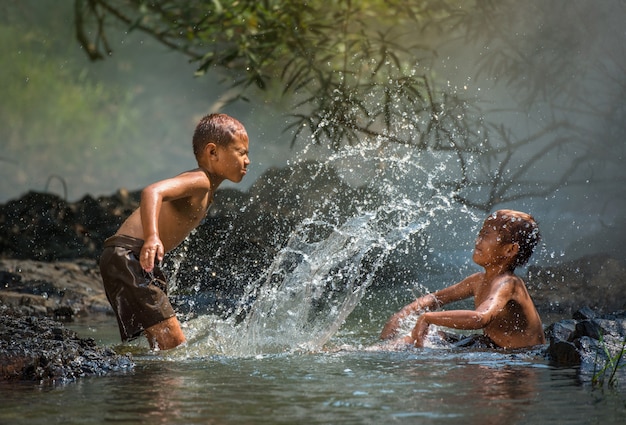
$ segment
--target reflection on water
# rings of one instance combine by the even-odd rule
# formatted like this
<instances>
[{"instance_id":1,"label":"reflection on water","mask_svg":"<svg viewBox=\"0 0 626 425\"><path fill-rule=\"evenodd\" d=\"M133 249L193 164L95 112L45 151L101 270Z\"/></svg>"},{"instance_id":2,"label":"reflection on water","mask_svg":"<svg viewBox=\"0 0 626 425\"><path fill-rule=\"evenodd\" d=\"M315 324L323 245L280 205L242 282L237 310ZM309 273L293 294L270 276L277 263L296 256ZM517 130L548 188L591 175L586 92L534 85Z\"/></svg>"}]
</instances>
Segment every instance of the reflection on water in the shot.
<instances>
[{"instance_id":1,"label":"reflection on water","mask_svg":"<svg viewBox=\"0 0 626 425\"><path fill-rule=\"evenodd\" d=\"M460 395L450 395L445 402L454 405L473 404L476 411L489 411L489 416L477 422L470 421L466 423L496 424L513 423L524 416L525 412L536 400L538 375L537 371L526 367L516 367L512 365L474 365L470 364L463 368L452 369L446 377L457 384L467 387L467 391Z\"/></svg>"},{"instance_id":2,"label":"reflection on water","mask_svg":"<svg viewBox=\"0 0 626 425\"><path fill-rule=\"evenodd\" d=\"M193 347L184 347L168 353L156 354L138 350L136 371L120 375L84 379L63 386L43 388L31 383L0 384L0 424L65 424L69 423L118 424L152 423L157 424L320 424L345 423L362 424L410 423L425 424L455 424L620 423L626 413L626 394L615 391L600 392L579 384L575 370L553 368L532 353L508 353L436 349L393 351L347 348L331 352L272 354L249 357L233 357L221 355L195 356ZM363 345L364 341L353 340L351 346Z\"/></svg>"}]
</instances>

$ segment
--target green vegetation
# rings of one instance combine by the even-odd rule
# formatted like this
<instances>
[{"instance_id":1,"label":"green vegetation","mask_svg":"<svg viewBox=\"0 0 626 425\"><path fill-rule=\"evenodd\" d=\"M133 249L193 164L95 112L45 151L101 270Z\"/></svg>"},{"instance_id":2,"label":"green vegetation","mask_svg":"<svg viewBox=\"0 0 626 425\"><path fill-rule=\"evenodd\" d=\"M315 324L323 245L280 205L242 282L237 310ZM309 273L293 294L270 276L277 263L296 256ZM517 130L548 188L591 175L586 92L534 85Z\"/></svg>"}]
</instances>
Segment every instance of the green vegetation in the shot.
<instances>
[{"instance_id":1,"label":"green vegetation","mask_svg":"<svg viewBox=\"0 0 626 425\"><path fill-rule=\"evenodd\" d=\"M589 102L597 87L585 86L579 82L598 78L594 71L613 73L613 67L594 67L588 57L579 58L581 45L596 53L585 27L577 24L592 16L615 25L607 8L585 3L549 2L430 0L415 1L273 0L157 1L75 0L77 38L92 60L108 57L112 48L107 35L121 29L146 33L164 45L183 54L197 65L196 75L220 73L232 88L227 100L245 99L261 90L274 100L278 94L290 100L287 129L292 131L293 143L321 144L334 149L375 140L443 153L448 180L437 182L464 205L489 211L494 205L527 197L545 197L562 187L587 181L579 172L588 166L606 168L605 163L613 161L589 139L595 136L577 126L580 116L593 112L619 133L622 109L605 115L604 102ZM474 80L481 77L486 89L505 90L515 101L487 112ZM450 81L435 64L463 67L464 80ZM622 79L603 78L619 86L606 93L609 97L623 89ZM510 121L527 128L527 133L510 127ZM549 113L534 115L545 107ZM575 102L583 108L571 108ZM527 117L523 125L518 117ZM561 165L555 173L554 163Z\"/></svg>"},{"instance_id":2,"label":"green vegetation","mask_svg":"<svg viewBox=\"0 0 626 425\"><path fill-rule=\"evenodd\" d=\"M622 360L626 351L626 337L622 342L621 347L612 350L602 334L600 334L594 365L594 372L592 378L592 384L596 387L604 387L605 383L610 387L615 387L618 385L617 372L626 365ZM601 356L607 359L603 361L600 358ZM602 361L604 365L599 365Z\"/></svg>"},{"instance_id":3,"label":"green vegetation","mask_svg":"<svg viewBox=\"0 0 626 425\"><path fill-rule=\"evenodd\" d=\"M85 68L60 56L56 57L51 53L45 39L36 29L26 32L19 28L5 25L0 27L0 50L5 52L3 65L0 70L0 79L3 83L0 92L2 98L0 118L0 136L3 142L2 160L6 163L3 167L3 173L13 173L19 182L37 174L41 168L64 170L60 178L66 181L94 178L93 168L96 164L117 161L132 163L127 155L128 147L123 143L137 131L132 122L137 119L137 111L132 104L132 95L92 80ZM40 176L41 189L48 176Z\"/></svg>"},{"instance_id":4,"label":"green vegetation","mask_svg":"<svg viewBox=\"0 0 626 425\"><path fill-rule=\"evenodd\" d=\"M286 110L286 128L295 144L317 144L334 149L378 140L382 149L391 142L413 149L439 153L447 177L435 183L465 206L489 211L494 205L530 197L548 197L562 187L587 183L591 174L601 185L605 174L615 170L623 177L620 155L611 155L615 141L624 139L623 72L626 56L623 49L610 49L609 30L593 35L587 27L591 21L618 28L626 8L620 1L601 6L585 2L504 1L425 0L410 2L395 0L312 0L226 0L202 1L68 0L59 3L42 1L5 4L0 46L8 59L3 70L1 136L6 147L0 159L20 182L46 161L62 161L65 180L90 178L83 170L112 182L104 169L111 162L140 168L146 178L172 156L182 156L168 142L177 141L189 124L177 104L148 104L140 89L121 91L117 84L92 77L86 66L56 53L78 47L54 40L62 28L78 44L91 60L119 61L120 35L129 33L145 35L179 54L174 60L190 60L196 67L196 76L221 77L222 99L211 92L197 110L218 109L232 101L254 99ZM166 141L149 163L136 164L143 153L137 139ZM149 80L173 58L164 54L160 65L133 70ZM12 25L8 15L28 19L37 15L38 21L27 30ZM160 135L151 127L146 116L162 123ZM54 29L43 35L37 24L44 21ZM43 183L59 166L37 180ZM59 150L68 154L57 160Z\"/></svg>"}]
</instances>

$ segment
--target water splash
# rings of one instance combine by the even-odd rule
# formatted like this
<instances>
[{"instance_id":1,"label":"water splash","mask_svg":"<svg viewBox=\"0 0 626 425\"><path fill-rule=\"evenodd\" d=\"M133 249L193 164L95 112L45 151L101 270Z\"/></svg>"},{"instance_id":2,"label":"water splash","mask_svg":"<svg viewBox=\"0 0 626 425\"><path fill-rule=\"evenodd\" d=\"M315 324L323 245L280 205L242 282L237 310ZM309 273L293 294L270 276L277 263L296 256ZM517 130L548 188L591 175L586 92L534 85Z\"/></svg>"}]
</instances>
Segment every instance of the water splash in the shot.
<instances>
[{"instance_id":1,"label":"water splash","mask_svg":"<svg viewBox=\"0 0 626 425\"><path fill-rule=\"evenodd\" d=\"M327 343L359 302L379 269L385 264L388 255L393 252L397 245L419 231L422 226L416 222L404 227L382 232L378 228L381 222L376 212L370 212L353 218L340 227L330 227L328 236L320 240L311 240L309 235L319 233L320 228L324 229L329 225L323 221L307 220L299 226L284 249L280 252L264 280L251 293L254 300L243 324L244 335L238 345L241 353L277 352L295 349L309 351L318 351Z\"/></svg>"},{"instance_id":2,"label":"water splash","mask_svg":"<svg viewBox=\"0 0 626 425\"><path fill-rule=\"evenodd\" d=\"M354 148L348 147L330 155L322 166L332 166L345 181L353 180L366 187L375 188L383 195L380 200L360 203L354 214L346 218L324 216L323 211L316 211L297 225L286 243L278 252L270 266L260 278L250 283L235 313L227 319L203 316L191 323L193 344L199 349L228 355L247 356L286 352L322 350L362 299L367 290L390 261L400 256L416 259L423 265L427 262L428 231L440 232L443 227L452 227L450 212L459 208L452 206L454 193L443 193L436 181L449 167L448 157L379 142ZM330 195L327 202L339 202ZM302 193L306 197L307 188L303 186Z\"/></svg>"}]
</instances>

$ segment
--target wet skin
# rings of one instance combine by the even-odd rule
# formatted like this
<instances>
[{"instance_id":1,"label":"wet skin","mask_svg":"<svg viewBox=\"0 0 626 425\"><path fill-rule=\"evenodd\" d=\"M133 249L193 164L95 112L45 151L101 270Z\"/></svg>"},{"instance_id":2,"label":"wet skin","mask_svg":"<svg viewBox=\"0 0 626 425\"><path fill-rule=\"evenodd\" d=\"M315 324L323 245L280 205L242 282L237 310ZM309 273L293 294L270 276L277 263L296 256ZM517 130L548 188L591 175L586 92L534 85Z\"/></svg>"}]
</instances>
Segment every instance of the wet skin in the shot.
<instances>
[{"instance_id":1,"label":"wet skin","mask_svg":"<svg viewBox=\"0 0 626 425\"><path fill-rule=\"evenodd\" d=\"M156 262L161 262L165 254L180 244L204 219L215 192L222 181L227 179L236 183L241 181L245 175L250 161L248 157L248 135L244 132L239 132L229 144L224 146L209 142L204 150L197 156L199 167L182 173L174 177L160 181L148 186L142 191L140 207L131 214L118 230L116 234L123 234L144 240L140 255L140 263L145 272L151 272ZM173 348L186 341L177 317L172 317L146 329L146 335L151 347L163 350Z\"/></svg>"},{"instance_id":2,"label":"wet skin","mask_svg":"<svg viewBox=\"0 0 626 425\"><path fill-rule=\"evenodd\" d=\"M145 241L140 254L140 263L147 272L152 271L155 261L161 261L165 253L178 246L205 217L214 194L221 182L226 179L239 183L245 175L250 162L248 156L248 136L238 138L225 147L209 143L199 160L199 168L182 173L175 177L157 182L147 187L142 191L140 208L133 212L116 233L135 237Z\"/></svg>"},{"instance_id":3,"label":"wet skin","mask_svg":"<svg viewBox=\"0 0 626 425\"><path fill-rule=\"evenodd\" d=\"M404 337L403 341L422 347L430 324L458 329L469 330L480 329L499 346L505 348L522 348L546 343L540 318L522 280L513 273L513 262L519 248L516 244L506 244L501 242L496 230L485 225L477 238L473 255L474 262L485 268L484 272L473 274L457 284L425 296L408 305L391 317L381 333L381 339L388 339L395 336L402 319L413 313L437 308L448 303L474 297L475 310L428 311L419 316L410 336Z\"/></svg>"}]
</instances>

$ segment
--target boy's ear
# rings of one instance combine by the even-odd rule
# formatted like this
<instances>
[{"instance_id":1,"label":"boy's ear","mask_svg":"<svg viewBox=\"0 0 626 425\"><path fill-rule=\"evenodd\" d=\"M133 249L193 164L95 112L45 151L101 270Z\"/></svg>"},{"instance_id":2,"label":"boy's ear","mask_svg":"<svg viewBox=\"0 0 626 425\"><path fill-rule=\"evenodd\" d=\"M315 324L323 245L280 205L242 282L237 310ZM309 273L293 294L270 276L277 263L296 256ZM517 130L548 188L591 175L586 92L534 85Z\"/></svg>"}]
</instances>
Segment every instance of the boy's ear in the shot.
<instances>
[{"instance_id":1,"label":"boy's ear","mask_svg":"<svg viewBox=\"0 0 626 425\"><path fill-rule=\"evenodd\" d=\"M205 147L205 152L212 156L216 155L217 151L217 145L214 143L209 142Z\"/></svg>"},{"instance_id":2,"label":"boy's ear","mask_svg":"<svg viewBox=\"0 0 626 425\"><path fill-rule=\"evenodd\" d=\"M509 243L507 247L507 254L511 257L515 257L519 252L519 245L516 243Z\"/></svg>"}]
</instances>

